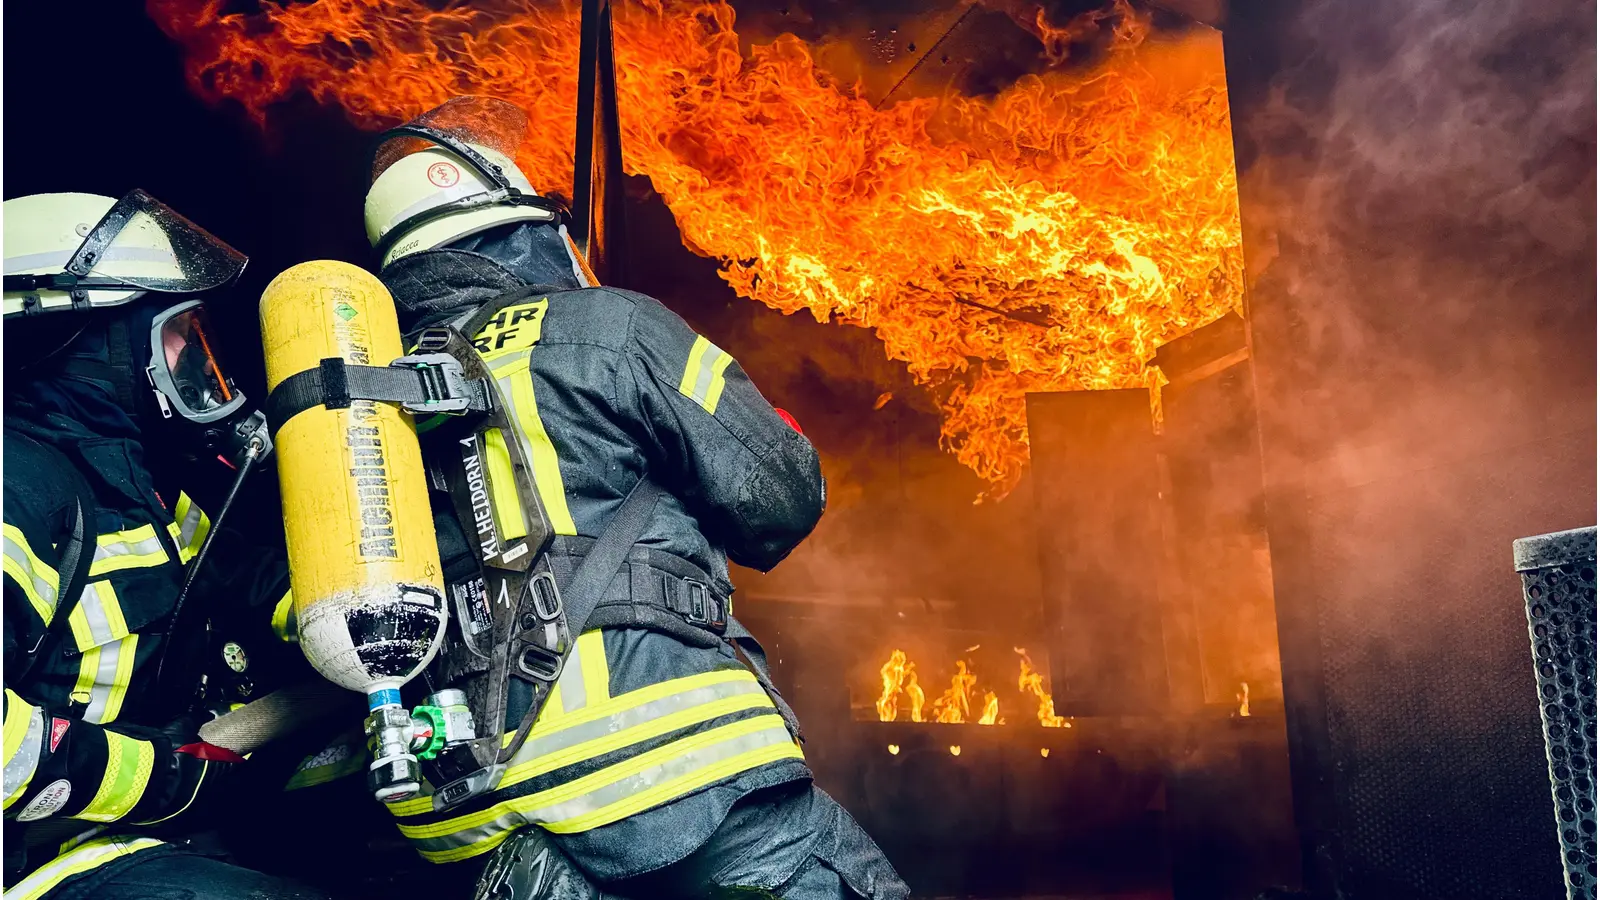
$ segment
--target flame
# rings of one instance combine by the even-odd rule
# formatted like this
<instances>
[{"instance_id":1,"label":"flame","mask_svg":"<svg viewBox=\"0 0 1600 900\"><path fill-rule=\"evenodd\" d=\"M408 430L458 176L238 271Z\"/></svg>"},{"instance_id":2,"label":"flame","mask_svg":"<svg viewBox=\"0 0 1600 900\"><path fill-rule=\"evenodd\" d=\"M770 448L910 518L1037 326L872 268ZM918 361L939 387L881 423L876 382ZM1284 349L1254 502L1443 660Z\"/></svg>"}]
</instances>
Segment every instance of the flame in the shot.
<instances>
[{"instance_id":1,"label":"flame","mask_svg":"<svg viewBox=\"0 0 1600 900\"><path fill-rule=\"evenodd\" d=\"M1000 697L994 690L982 688L981 703L975 704L974 699L979 688L977 674L966 659L957 659L949 687L933 703L934 722L951 724L974 723L981 725L1005 725L1007 720L1000 715ZM924 695L916 680L915 665L903 650L895 649L880 669L882 692L877 702L879 721L894 721L898 713L898 699L902 693L911 701L911 717L914 722L923 722ZM1043 676L1033 668L1031 658L1024 648L1013 648L1020 658L1020 671L1017 684L1018 690L1034 699L1038 723L1045 727L1071 727L1071 722L1055 713L1052 696L1043 688ZM969 653L980 648L975 646L967 649ZM979 711L974 719L974 705Z\"/></svg>"},{"instance_id":2,"label":"flame","mask_svg":"<svg viewBox=\"0 0 1600 900\"><path fill-rule=\"evenodd\" d=\"M999 708L998 696L991 690L985 694L983 711L978 720L978 725L988 725L1003 724L1003 720L998 720Z\"/></svg>"},{"instance_id":3,"label":"flame","mask_svg":"<svg viewBox=\"0 0 1600 900\"><path fill-rule=\"evenodd\" d=\"M900 751L900 745L894 744L887 745L888 752L892 755L898 755Z\"/></svg>"},{"instance_id":4,"label":"flame","mask_svg":"<svg viewBox=\"0 0 1600 900\"><path fill-rule=\"evenodd\" d=\"M1236 693L1236 699L1239 705L1237 715L1240 717L1247 717L1251 716L1249 702L1249 688L1248 683L1242 682L1240 685L1240 691Z\"/></svg>"},{"instance_id":5,"label":"flame","mask_svg":"<svg viewBox=\"0 0 1600 900\"><path fill-rule=\"evenodd\" d=\"M956 672L951 681L951 687L942 695L934 701L935 721L942 723L962 723L967 722L970 714L970 693L977 680L976 676L969 671L967 664L964 660L958 660Z\"/></svg>"},{"instance_id":6,"label":"flame","mask_svg":"<svg viewBox=\"0 0 1600 900\"><path fill-rule=\"evenodd\" d=\"M914 663L909 663L905 652L896 648L881 668L882 692L876 704L879 721L893 721L898 717L900 695L904 693L910 703L910 715L913 722L922 722L926 696L917 681Z\"/></svg>"},{"instance_id":7,"label":"flame","mask_svg":"<svg viewBox=\"0 0 1600 900\"><path fill-rule=\"evenodd\" d=\"M1019 690L1033 694L1038 701L1037 714L1039 723L1046 727L1070 727L1070 723L1065 718L1055 714L1053 700L1049 692L1044 690L1042 675L1033 669L1030 657L1024 648L1013 648L1020 657L1020 670L1018 682Z\"/></svg>"},{"instance_id":8,"label":"flame","mask_svg":"<svg viewBox=\"0 0 1600 900\"><path fill-rule=\"evenodd\" d=\"M906 655L902 650L894 649L888 661L880 669L883 685L883 690L876 704L880 721L894 721L897 715L897 700L906 676Z\"/></svg>"},{"instance_id":9,"label":"flame","mask_svg":"<svg viewBox=\"0 0 1600 900\"><path fill-rule=\"evenodd\" d=\"M723 0L635 0L615 5L619 103L625 169L648 178L673 212L686 246L721 261L723 278L738 292L776 309L873 329L886 351L932 392L942 411L941 444L1003 495L1019 480L1028 455L1024 395L1030 392L1151 385L1154 349L1240 305L1243 269L1227 96L1215 33L1181 42L1146 42L1147 21L1124 0L1112 0L1094 16L1115 22L1107 58L1091 70L1052 68L987 97L944 96L900 99L881 108L816 67L810 47L789 34L742 54L733 9ZM537 188L569 195L578 53L576 0L481 0L469 5L428 0L326 0L252 5L254 12L228 12L223 0L146 0L151 17L185 49L187 75L194 91L209 102L236 101L263 127L271 105L298 91L339 107L362 129L390 126L462 93L484 93L517 102L537 118L517 159ZM1083 22L1052 26L1042 13L1010 13L1040 39L1046 62L1059 63Z\"/></svg>"},{"instance_id":10,"label":"flame","mask_svg":"<svg viewBox=\"0 0 1600 900\"><path fill-rule=\"evenodd\" d=\"M905 692L911 704L911 721L916 722L922 722L925 703L925 695L918 683L914 663L908 665L906 675Z\"/></svg>"},{"instance_id":11,"label":"flame","mask_svg":"<svg viewBox=\"0 0 1600 900\"><path fill-rule=\"evenodd\" d=\"M1048 758L1049 754L1049 748L1041 748L1040 753L1041 757Z\"/></svg>"},{"instance_id":12,"label":"flame","mask_svg":"<svg viewBox=\"0 0 1600 900\"><path fill-rule=\"evenodd\" d=\"M949 748L949 752L954 756L961 756L961 747L958 745L951 745Z\"/></svg>"}]
</instances>

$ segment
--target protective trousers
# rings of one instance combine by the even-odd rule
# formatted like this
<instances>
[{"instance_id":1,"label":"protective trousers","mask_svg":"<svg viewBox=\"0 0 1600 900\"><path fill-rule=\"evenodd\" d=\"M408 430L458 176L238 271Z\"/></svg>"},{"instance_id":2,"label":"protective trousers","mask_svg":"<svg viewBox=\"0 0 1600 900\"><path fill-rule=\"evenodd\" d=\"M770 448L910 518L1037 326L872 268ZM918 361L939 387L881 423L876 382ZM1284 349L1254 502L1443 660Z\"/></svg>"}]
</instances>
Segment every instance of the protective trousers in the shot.
<instances>
[{"instance_id":1,"label":"protective trousers","mask_svg":"<svg viewBox=\"0 0 1600 900\"><path fill-rule=\"evenodd\" d=\"M85 875L70 878L37 894L29 890L29 879L7 891L5 895L45 900L331 900L327 894L300 884L239 867L194 852L180 845L160 844L99 865ZM59 860L70 868L73 855L88 856L111 849L110 841L95 841L65 855ZM148 839L120 840L118 850L125 851L145 842L158 844ZM49 863L34 875L48 875Z\"/></svg>"},{"instance_id":2,"label":"protective trousers","mask_svg":"<svg viewBox=\"0 0 1600 900\"><path fill-rule=\"evenodd\" d=\"M868 900L904 900L910 892L875 842L838 803L810 781L797 781L754 792L738 801L712 836L690 856L660 870L607 886L608 892L640 898L750 897L752 892L785 900L835 900L861 898Z\"/></svg>"},{"instance_id":3,"label":"protective trousers","mask_svg":"<svg viewBox=\"0 0 1600 900\"><path fill-rule=\"evenodd\" d=\"M737 802L708 840L685 858L653 872L604 885L603 892L587 881L566 855L557 849L563 836L526 829L498 848L479 885L476 900L602 900L772 897L789 900L904 900L910 892L878 847L843 808L809 781L796 781L750 793Z\"/></svg>"}]
</instances>

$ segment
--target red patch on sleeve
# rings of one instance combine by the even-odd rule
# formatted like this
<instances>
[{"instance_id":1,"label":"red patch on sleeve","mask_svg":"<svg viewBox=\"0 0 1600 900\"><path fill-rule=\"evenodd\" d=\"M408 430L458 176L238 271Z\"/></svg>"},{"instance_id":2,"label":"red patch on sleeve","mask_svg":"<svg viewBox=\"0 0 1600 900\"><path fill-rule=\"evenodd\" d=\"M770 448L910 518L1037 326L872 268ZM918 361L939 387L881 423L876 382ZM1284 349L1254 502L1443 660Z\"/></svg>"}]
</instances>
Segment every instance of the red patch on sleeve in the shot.
<instances>
[{"instance_id":1,"label":"red patch on sleeve","mask_svg":"<svg viewBox=\"0 0 1600 900\"><path fill-rule=\"evenodd\" d=\"M774 408L778 415L795 431L803 435L803 431L795 418L785 410L781 408Z\"/></svg>"},{"instance_id":2,"label":"red patch on sleeve","mask_svg":"<svg viewBox=\"0 0 1600 900\"><path fill-rule=\"evenodd\" d=\"M52 716L51 723L49 749L52 754L56 752L57 748L67 732L71 724L70 720Z\"/></svg>"}]
</instances>

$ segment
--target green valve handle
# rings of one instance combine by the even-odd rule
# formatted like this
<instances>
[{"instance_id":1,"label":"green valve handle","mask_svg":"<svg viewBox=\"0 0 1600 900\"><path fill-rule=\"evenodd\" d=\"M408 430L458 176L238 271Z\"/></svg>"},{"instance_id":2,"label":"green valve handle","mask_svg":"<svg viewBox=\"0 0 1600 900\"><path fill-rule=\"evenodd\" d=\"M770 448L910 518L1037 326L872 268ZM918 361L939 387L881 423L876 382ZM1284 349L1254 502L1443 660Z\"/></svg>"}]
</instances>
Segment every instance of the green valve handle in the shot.
<instances>
[{"instance_id":1,"label":"green valve handle","mask_svg":"<svg viewBox=\"0 0 1600 900\"><path fill-rule=\"evenodd\" d=\"M414 719L431 726L431 733L426 743L419 748L414 749L415 755L422 760L433 760L446 743L445 724L445 714L441 707L430 705L419 705L413 709L411 714Z\"/></svg>"}]
</instances>

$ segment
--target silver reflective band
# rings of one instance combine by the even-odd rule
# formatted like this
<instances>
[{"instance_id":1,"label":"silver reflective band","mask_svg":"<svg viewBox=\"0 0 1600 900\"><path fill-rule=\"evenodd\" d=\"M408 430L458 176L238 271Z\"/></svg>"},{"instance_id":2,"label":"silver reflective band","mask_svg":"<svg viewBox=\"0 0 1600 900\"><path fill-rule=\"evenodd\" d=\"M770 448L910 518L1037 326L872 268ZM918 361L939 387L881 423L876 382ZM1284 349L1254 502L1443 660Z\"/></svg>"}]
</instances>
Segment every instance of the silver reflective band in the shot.
<instances>
[{"instance_id":1,"label":"silver reflective band","mask_svg":"<svg viewBox=\"0 0 1600 900\"><path fill-rule=\"evenodd\" d=\"M412 842L420 851L438 853L482 842L527 824L552 825L592 813L673 780L689 775L745 753L794 742L780 716L760 716L774 720L771 726L712 744L686 750L668 760L566 800L521 810L510 810L485 823L436 837L411 837ZM538 802L538 794L507 801L512 804ZM564 786L552 789L551 794L564 792ZM413 830L402 825L402 831L408 833Z\"/></svg>"},{"instance_id":2,"label":"silver reflective band","mask_svg":"<svg viewBox=\"0 0 1600 900\"><path fill-rule=\"evenodd\" d=\"M557 683L561 699L563 712L569 713L582 708L586 705L586 686L581 657L582 647L580 641L574 641L571 651Z\"/></svg>"},{"instance_id":3,"label":"silver reflective band","mask_svg":"<svg viewBox=\"0 0 1600 900\"><path fill-rule=\"evenodd\" d=\"M691 395L691 399L703 406L707 403L713 382L719 370L717 364L720 360L729 355L712 343L707 342L705 354L700 361Z\"/></svg>"},{"instance_id":4,"label":"silver reflective band","mask_svg":"<svg viewBox=\"0 0 1600 900\"><path fill-rule=\"evenodd\" d=\"M706 685L627 708L613 715L574 725L551 734L530 738L509 763L512 768L589 741L625 731L663 717L732 697L755 694L766 695L754 677Z\"/></svg>"},{"instance_id":5,"label":"silver reflective band","mask_svg":"<svg viewBox=\"0 0 1600 900\"><path fill-rule=\"evenodd\" d=\"M30 581L34 590L53 613L57 606L57 589L42 577L34 568L27 552L7 534L4 539L4 555L19 565Z\"/></svg>"},{"instance_id":6,"label":"silver reflective band","mask_svg":"<svg viewBox=\"0 0 1600 900\"><path fill-rule=\"evenodd\" d=\"M112 594L111 603L116 601L110 585L105 582L97 582L86 586L80 596L79 608L83 611L92 643L90 647L81 647L82 651L98 650L98 655L93 684L89 688L89 702L82 719L95 724L102 724L112 718L108 709L116 684L116 675L123 648L121 642L130 639L125 635L119 637L113 632L108 614L104 606L106 599L99 588L103 587L106 594Z\"/></svg>"},{"instance_id":7,"label":"silver reflective band","mask_svg":"<svg viewBox=\"0 0 1600 900\"><path fill-rule=\"evenodd\" d=\"M152 838L98 838L85 843L50 862L4 892L4 900L36 900L43 897L68 877L87 871L113 859L164 845L162 841Z\"/></svg>"},{"instance_id":8,"label":"silver reflective band","mask_svg":"<svg viewBox=\"0 0 1600 900\"><path fill-rule=\"evenodd\" d=\"M76 250L60 250L47 252L28 254L5 258L3 275L18 274L41 268L55 268L64 269ZM117 262L153 262L178 264L173 254L152 248L128 247L118 247L112 246L98 260L98 264Z\"/></svg>"},{"instance_id":9,"label":"silver reflective band","mask_svg":"<svg viewBox=\"0 0 1600 900\"><path fill-rule=\"evenodd\" d=\"M180 551L190 547L200 527L203 516L203 512L198 505L191 500L187 505L187 509L179 525L179 536L178 543Z\"/></svg>"},{"instance_id":10,"label":"silver reflective band","mask_svg":"<svg viewBox=\"0 0 1600 900\"><path fill-rule=\"evenodd\" d=\"M165 560L164 549L158 537L152 532L150 537L135 541L119 540L104 540L109 536L102 535L96 547L90 574L97 574L117 568L126 568L121 566L106 566L103 570L100 564L120 558L133 557L145 557L160 553Z\"/></svg>"},{"instance_id":11,"label":"silver reflective band","mask_svg":"<svg viewBox=\"0 0 1600 900\"><path fill-rule=\"evenodd\" d=\"M3 782L4 797L9 798L23 788L31 778L41 757L44 731L44 718L42 710L36 707L32 711L28 727L21 746L12 758L6 761L0 778Z\"/></svg>"}]
</instances>

